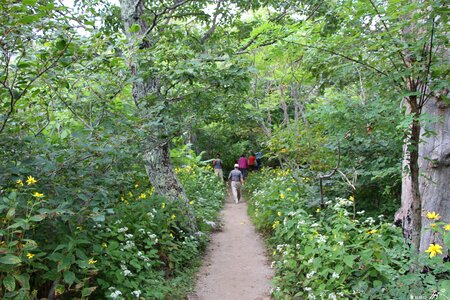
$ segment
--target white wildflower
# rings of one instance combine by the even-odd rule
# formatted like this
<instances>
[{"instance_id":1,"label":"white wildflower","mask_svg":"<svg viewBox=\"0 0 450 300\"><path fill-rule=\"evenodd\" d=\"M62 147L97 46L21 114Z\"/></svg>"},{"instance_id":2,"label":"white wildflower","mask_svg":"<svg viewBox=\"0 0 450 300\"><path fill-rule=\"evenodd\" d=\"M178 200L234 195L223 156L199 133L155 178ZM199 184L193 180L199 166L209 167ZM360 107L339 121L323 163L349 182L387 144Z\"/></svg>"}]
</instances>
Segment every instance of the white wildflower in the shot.
<instances>
[{"instance_id":1,"label":"white wildflower","mask_svg":"<svg viewBox=\"0 0 450 300\"><path fill-rule=\"evenodd\" d=\"M118 290L115 291L110 294L110 296L112 299L116 299L121 295L123 294Z\"/></svg>"},{"instance_id":2,"label":"white wildflower","mask_svg":"<svg viewBox=\"0 0 450 300\"><path fill-rule=\"evenodd\" d=\"M326 243L327 240L325 236L320 234L317 236L317 242L320 243Z\"/></svg>"},{"instance_id":3,"label":"white wildflower","mask_svg":"<svg viewBox=\"0 0 450 300\"><path fill-rule=\"evenodd\" d=\"M335 294L333 293L332 293L328 295L328 299L337 300L337 298Z\"/></svg>"},{"instance_id":4,"label":"white wildflower","mask_svg":"<svg viewBox=\"0 0 450 300\"><path fill-rule=\"evenodd\" d=\"M308 292L312 290L311 287L304 287L304 290Z\"/></svg>"},{"instance_id":5,"label":"white wildflower","mask_svg":"<svg viewBox=\"0 0 450 300\"><path fill-rule=\"evenodd\" d=\"M142 292L143 291L138 290L134 290L136 291L130 292L135 296L137 297L135 298L139 298Z\"/></svg>"},{"instance_id":6,"label":"white wildflower","mask_svg":"<svg viewBox=\"0 0 450 300\"><path fill-rule=\"evenodd\" d=\"M312 271L306 275L307 280L308 279L312 278L315 274L317 272L314 271Z\"/></svg>"},{"instance_id":7,"label":"white wildflower","mask_svg":"<svg viewBox=\"0 0 450 300\"><path fill-rule=\"evenodd\" d=\"M216 223L212 221L205 221L205 224L209 225L211 227L215 227L216 225Z\"/></svg>"},{"instance_id":8,"label":"white wildflower","mask_svg":"<svg viewBox=\"0 0 450 300\"><path fill-rule=\"evenodd\" d=\"M125 237L128 239L132 239L133 238L133 234L125 234Z\"/></svg>"},{"instance_id":9,"label":"white wildflower","mask_svg":"<svg viewBox=\"0 0 450 300\"><path fill-rule=\"evenodd\" d=\"M338 275L335 271L334 273L333 271L332 278L337 279L339 278L339 273Z\"/></svg>"},{"instance_id":10,"label":"white wildflower","mask_svg":"<svg viewBox=\"0 0 450 300\"><path fill-rule=\"evenodd\" d=\"M362 215L366 212L364 210L356 212L356 214L361 215Z\"/></svg>"},{"instance_id":11,"label":"white wildflower","mask_svg":"<svg viewBox=\"0 0 450 300\"><path fill-rule=\"evenodd\" d=\"M124 226L126 227L119 228L118 231L120 233L128 231L128 227Z\"/></svg>"}]
</instances>

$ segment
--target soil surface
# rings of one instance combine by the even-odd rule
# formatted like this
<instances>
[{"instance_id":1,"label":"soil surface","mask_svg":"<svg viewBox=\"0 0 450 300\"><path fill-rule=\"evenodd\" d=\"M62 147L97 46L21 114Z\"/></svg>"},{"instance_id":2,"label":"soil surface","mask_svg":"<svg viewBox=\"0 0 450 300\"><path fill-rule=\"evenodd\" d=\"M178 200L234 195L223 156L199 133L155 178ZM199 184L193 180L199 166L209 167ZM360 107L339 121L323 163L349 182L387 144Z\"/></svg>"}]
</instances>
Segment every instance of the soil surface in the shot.
<instances>
[{"instance_id":1,"label":"soil surface","mask_svg":"<svg viewBox=\"0 0 450 300\"><path fill-rule=\"evenodd\" d=\"M270 267L262 239L256 231L247 214L247 205L244 198L236 205L228 195L222 213L223 223L222 230L212 234L210 243L207 249L203 265L198 274L198 279L195 293L188 298L194 300L270 300L270 281L273 275L273 271Z\"/></svg>"}]
</instances>

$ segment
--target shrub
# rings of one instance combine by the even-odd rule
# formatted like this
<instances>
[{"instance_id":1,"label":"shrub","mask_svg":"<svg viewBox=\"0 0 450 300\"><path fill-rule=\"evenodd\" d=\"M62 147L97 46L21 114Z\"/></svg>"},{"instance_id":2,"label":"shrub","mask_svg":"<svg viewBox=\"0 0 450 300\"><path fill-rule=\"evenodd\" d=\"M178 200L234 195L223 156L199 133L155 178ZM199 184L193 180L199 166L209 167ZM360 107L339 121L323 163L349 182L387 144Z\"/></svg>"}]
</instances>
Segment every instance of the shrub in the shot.
<instances>
[{"instance_id":1,"label":"shrub","mask_svg":"<svg viewBox=\"0 0 450 300\"><path fill-rule=\"evenodd\" d=\"M384 221L384 217L380 216L377 221L373 218L364 218L364 212L353 213L353 199L338 198L334 201L329 201L324 209L308 206L303 198L303 192L307 199L311 198L306 178L299 185L288 177L289 171L266 170L251 176L246 187L252 194L250 212L258 228L264 232L273 251L273 265L277 271L274 280L275 287L273 294L276 299L291 299L295 298L324 299L368 298L373 299L405 299L415 295L430 295L435 291L447 291L449 264L442 263L442 255L430 258L426 255L418 255L405 244L400 229ZM446 224L437 224L432 229L443 233L448 248L450 240Z\"/></svg>"},{"instance_id":2,"label":"shrub","mask_svg":"<svg viewBox=\"0 0 450 300\"><path fill-rule=\"evenodd\" d=\"M110 200L106 206L89 205L87 200L82 208L69 201L62 202L54 201L52 195L46 195L42 192L39 180L34 179L19 179L1 191L4 196L0 198L0 210L4 216L0 230L0 296L4 299L25 299L46 298L50 293L65 299L84 298L88 297L101 298L126 299L143 297L149 299L182 298L191 286L193 273L198 265L201 250L205 247L207 236L222 205L225 189L211 171L194 166L188 166L177 170L185 187L198 222L199 233L188 233L185 218L177 202L169 203L154 194L152 189L136 184L135 189L123 193L118 200Z\"/></svg>"}]
</instances>

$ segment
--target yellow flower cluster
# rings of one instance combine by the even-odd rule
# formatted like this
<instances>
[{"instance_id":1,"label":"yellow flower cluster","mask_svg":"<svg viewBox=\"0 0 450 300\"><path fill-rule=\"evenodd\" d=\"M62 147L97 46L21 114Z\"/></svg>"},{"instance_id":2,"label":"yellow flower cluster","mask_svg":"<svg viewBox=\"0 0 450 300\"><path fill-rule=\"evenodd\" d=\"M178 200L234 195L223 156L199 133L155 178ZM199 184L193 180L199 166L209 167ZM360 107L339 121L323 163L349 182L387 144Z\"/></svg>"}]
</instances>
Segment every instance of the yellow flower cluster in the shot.
<instances>
[{"instance_id":1,"label":"yellow flower cluster","mask_svg":"<svg viewBox=\"0 0 450 300\"><path fill-rule=\"evenodd\" d=\"M28 176L26 181L28 185L31 185L36 183L37 181L34 177L30 176Z\"/></svg>"},{"instance_id":2,"label":"yellow flower cluster","mask_svg":"<svg viewBox=\"0 0 450 300\"><path fill-rule=\"evenodd\" d=\"M272 226L273 230L274 229L280 225L280 221L278 220L274 222Z\"/></svg>"},{"instance_id":3,"label":"yellow flower cluster","mask_svg":"<svg viewBox=\"0 0 450 300\"><path fill-rule=\"evenodd\" d=\"M438 254L442 254L442 246L441 246L438 244L433 243L432 245L431 243L429 247L425 252L431 253L429 257L431 258L437 255Z\"/></svg>"},{"instance_id":4,"label":"yellow flower cluster","mask_svg":"<svg viewBox=\"0 0 450 300\"><path fill-rule=\"evenodd\" d=\"M432 220L438 220L442 217L437 213L436 214L433 210L433 212L428 212L427 215L427 219Z\"/></svg>"},{"instance_id":5,"label":"yellow flower cluster","mask_svg":"<svg viewBox=\"0 0 450 300\"><path fill-rule=\"evenodd\" d=\"M33 196L37 198L41 198L44 197L44 194L40 193L36 191L37 192L33 193Z\"/></svg>"}]
</instances>

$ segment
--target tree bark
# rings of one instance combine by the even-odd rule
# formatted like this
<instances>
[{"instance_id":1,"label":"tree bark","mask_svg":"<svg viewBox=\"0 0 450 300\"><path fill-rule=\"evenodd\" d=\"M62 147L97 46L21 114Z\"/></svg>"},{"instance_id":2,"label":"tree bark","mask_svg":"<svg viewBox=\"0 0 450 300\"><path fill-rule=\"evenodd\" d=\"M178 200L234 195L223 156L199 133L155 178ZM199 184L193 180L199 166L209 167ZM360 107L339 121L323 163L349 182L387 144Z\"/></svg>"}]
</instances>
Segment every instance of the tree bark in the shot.
<instances>
[{"instance_id":1,"label":"tree bark","mask_svg":"<svg viewBox=\"0 0 450 300\"><path fill-rule=\"evenodd\" d=\"M434 211L440 214L443 222L450 223L450 200L449 202L450 189L450 104L435 98L424 106L423 113L429 114L438 118L438 121L433 123L424 125L421 134L422 143L420 149L418 164L421 171L421 175L419 181L422 200L422 206L425 213ZM431 243L438 243L443 246L441 237L432 233L431 230L425 230L425 228L429 228L431 221L424 217L422 224L422 236L420 242L420 251L426 250ZM436 133L432 135L425 134L426 130Z\"/></svg>"},{"instance_id":2,"label":"tree bark","mask_svg":"<svg viewBox=\"0 0 450 300\"><path fill-rule=\"evenodd\" d=\"M177 177L173 170L170 158L169 145L169 138L164 135L161 131L165 124L148 125L148 137L143 147L143 157L146 171L150 181L156 192L164 197L169 201L180 201L182 208L185 212L189 229L193 232L197 231L196 221L183 187ZM123 21L127 37L134 48L130 60L129 66L133 77L138 78L133 83L133 97L139 114L143 115L141 108L150 106L153 104L145 102L149 95L155 95L162 96L158 93L160 82L155 76L143 76L140 70L139 57L143 50L150 50L153 46L151 37L152 31L157 25L157 15L153 13L154 18L153 23L149 25L144 19L145 9L142 1L138 0L120 0ZM130 28L136 24L140 27L137 32L131 33ZM145 118L151 118L148 116L142 116Z\"/></svg>"},{"instance_id":3,"label":"tree bark","mask_svg":"<svg viewBox=\"0 0 450 300\"><path fill-rule=\"evenodd\" d=\"M403 167L409 166L410 171L403 174L402 193L402 204L394 219L402 221L405 237L409 239L419 251L424 252L432 242L443 245L441 237L435 234L429 229L432 222L425 217L427 212L435 212L440 214L443 222L450 223L450 202L447 197L450 193L450 105L438 98L433 98L424 105L421 112L436 117L438 121L420 126L417 122L412 123L410 143L405 144ZM409 106L410 113L414 107ZM415 142L415 146L409 147ZM430 135L429 131L435 133Z\"/></svg>"}]
</instances>

